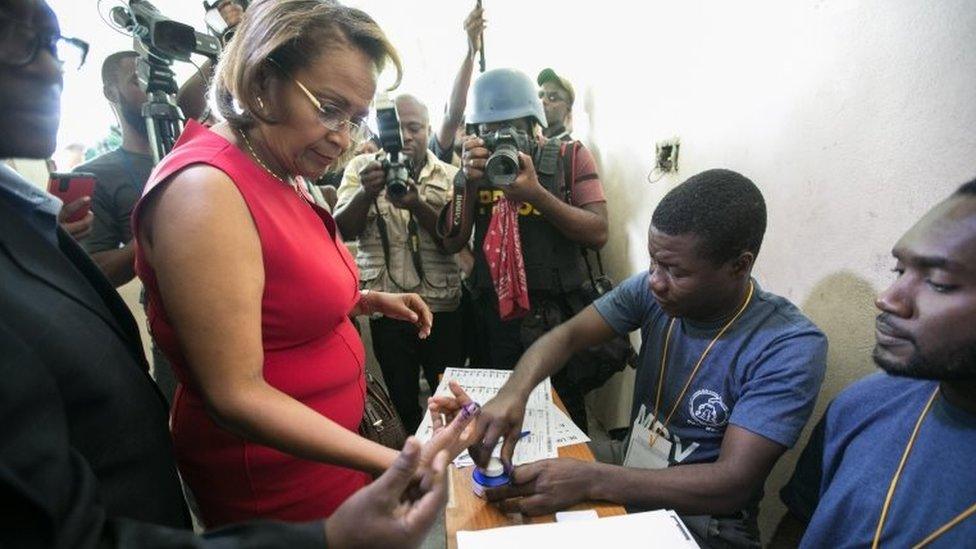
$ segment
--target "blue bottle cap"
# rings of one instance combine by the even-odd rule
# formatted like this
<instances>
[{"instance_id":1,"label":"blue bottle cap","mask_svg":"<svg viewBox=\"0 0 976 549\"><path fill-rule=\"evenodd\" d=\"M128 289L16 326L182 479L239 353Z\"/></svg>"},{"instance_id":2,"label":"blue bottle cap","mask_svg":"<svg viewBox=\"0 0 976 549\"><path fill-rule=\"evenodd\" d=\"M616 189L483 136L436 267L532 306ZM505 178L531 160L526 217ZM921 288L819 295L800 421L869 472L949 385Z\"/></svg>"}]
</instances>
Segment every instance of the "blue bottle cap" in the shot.
<instances>
[{"instance_id":1,"label":"blue bottle cap","mask_svg":"<svg viewBox=\"0 0 976 549\"><path fill-rule=\"evenodd\" d=\"M506 485L510 483L510 479L509 475L505 473L503 465L499 459L493 457L486 468L482 469L477 466L472 473L473 491L479 497L483 497L485 489Z\"/></svg>"}]
</instances>

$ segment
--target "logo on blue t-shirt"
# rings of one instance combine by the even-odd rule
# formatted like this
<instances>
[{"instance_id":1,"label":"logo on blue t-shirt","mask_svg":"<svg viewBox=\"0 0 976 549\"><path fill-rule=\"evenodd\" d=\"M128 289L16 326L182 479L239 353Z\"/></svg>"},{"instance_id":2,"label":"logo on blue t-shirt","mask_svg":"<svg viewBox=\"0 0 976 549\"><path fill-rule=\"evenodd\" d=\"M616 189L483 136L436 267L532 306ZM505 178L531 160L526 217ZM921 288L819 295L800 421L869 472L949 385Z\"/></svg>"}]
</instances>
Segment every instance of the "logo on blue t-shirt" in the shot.
<instances>
[{"instance_id":1,"label":"logo on blue t-shirt","mask_svg":"<svg viewBox=\"0 0 976 549\"><path fill-rule=\"evenodd\" d=\"M706 389L698 389L689 400L689 414L691 418L690 422L710 430L716 430L725 426L728 422L730 413L728 407L720 395L714 391Z\"/></svg>"}]
</instances>

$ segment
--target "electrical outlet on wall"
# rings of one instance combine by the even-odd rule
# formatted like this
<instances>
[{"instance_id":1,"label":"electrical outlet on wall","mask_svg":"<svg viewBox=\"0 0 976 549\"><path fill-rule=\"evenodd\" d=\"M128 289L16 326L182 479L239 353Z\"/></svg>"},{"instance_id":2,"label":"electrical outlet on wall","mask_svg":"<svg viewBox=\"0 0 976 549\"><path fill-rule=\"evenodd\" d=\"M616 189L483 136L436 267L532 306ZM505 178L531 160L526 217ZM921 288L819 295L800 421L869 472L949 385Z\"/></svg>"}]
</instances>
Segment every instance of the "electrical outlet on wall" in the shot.
<instances>
[{"instance_id":1,"label":"electrical outlet on wall","mask_svg":"<svg viewBox=\"0 0 976 549\"><path fill-rule=\"evenodd\" d=\"M678 171L678 160L680 144L680 140L677 136L671 139L660 141L656 143L655 152L655 169L661 173L672 173Z\"/></svg>"}]
</instances>

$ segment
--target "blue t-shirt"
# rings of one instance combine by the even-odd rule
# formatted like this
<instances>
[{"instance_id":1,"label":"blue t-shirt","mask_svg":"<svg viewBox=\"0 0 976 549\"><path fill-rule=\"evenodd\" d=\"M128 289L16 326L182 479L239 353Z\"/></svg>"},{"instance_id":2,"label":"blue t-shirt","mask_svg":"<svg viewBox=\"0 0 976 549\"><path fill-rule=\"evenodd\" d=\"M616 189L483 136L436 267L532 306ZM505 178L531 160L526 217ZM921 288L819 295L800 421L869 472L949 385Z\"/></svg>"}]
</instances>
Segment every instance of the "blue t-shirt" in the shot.
<instances>
[{"instance_id":1,"label":"blue t-shirt","mask_svg":"<svg viewBox=\"0 0 976 549\"><path fill-rule=\"evenodd\" d=\"M936 382L897 377L879 373L864 378L843 391L830 406L824 420L821 458L808 457L800 465L820 467L820 471L802 471L799 464L790 485L820 481L819 498L800 547L867 547L871 545L888 488L920 413L937 386ZM888 512L880 541L881 547L911 547L976 502L976 416L951 405L940 395L925 418L903 471ZM976 547L976 516L970 516L934 541L931 547Z\"/></svg>"},{"instance_id":2,"label":"blue t-shirt","mask_svg":"<svg viewBox=\"0 0 976 549\"><path fill-rule=\"evenodd\" d=\"M714 346L700 368L668 426L673 446L671 465L715 462L718 458L725 430L730 423L787 447L794 444L810 416L820 388L826 366L827 340L823 333L788 300L762 290L756 285L752 300L741 316ZM650 292L648 273L643 272L628 279L594 303L597 310L616 332L624 335L640 327L642 339L635 384L631 420L650 421L654 408L664 342L670 317L662 310ZM659 414L662 422L671 409L703 351L721 327L721 323L706 325L679 318L675 323L669 346L669 355Z\"/></svg>"}]
</instances>

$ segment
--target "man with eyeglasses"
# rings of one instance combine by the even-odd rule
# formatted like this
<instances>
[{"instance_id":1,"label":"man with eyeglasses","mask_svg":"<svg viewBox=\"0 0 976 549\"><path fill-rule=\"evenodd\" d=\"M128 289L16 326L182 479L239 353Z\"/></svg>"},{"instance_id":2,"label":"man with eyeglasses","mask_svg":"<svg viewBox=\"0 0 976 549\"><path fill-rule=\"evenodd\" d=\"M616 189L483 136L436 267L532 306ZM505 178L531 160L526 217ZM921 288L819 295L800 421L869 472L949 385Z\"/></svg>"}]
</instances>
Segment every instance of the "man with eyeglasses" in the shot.
<instances>
[{"instance_id":1,"label":"man with eyeglasses","mask_svg":"<svg viewBox=\"0 0 976 549\"><path fill-rule=\"evenodd\" d=\"M427 107L412 95L400 95L396 100L403 142L403 153L410 171L407 193L397 196L386 188L384 170L376 154L364 154L350 160L337 193L336 222L345 239L358 239L357 259L362 287L373 291L418 293L432 310L434 319L430 335L424 340L418 339L415 326L409 322L383 317L371 318L370 325L373 347L392 400L408 432L413 432L420 424L422 412L418 402L420 370L432 389L438 385L438 377L446 367L462 367L464 358L462 319L460 310L461 282L457 255L443 252L436 234L437 211L450 200L450 189L458 168L439 159L427 146L431 134Z\"/></svg>"},{"instance_id":2,"label":"man with eyeglasses","mask_svg":"<svg viewBox=\"0 0 976 549\"><path fill-rule=\"evenodd\" d=\"M64 67L73 70L78 68L84 61L88 51L88 43L75 38L63 37L57 34L31 32L17 25L17 21L4 11L0 11L0 22L6 29L0 37L0 50L13 66L26 66L32 62L41 48L46 48L57 53L57 57ZM88 205L91 199L87 197L83 197L61 207L59 202L50 202L59 206L58 222L65 231L76 239L82 239L90 234L94 220L94 215L91 211L82 219L71 222L67 221L80 209ZM27 119L29 124L36 124L38 117L33 105L43 99L38 97L24 97L22 89L5 80L0 89L0 97L13 97L11 110L2 114L13 121ZM31 178L23 168L21 159L8 154L0 164L7 173L18 172L27 179ZM39 202L44 202L50 199L46 193L36 187L23 187L18 190L19 194L30 197ZM39 176L34 181L39 187L46 183L46 173L42 173L43 177ZM54 169L48 160L48 172ZM15 125L17 129L32 127Z\"/></svg>"},{"instance_id":3,"label":"man with eyeglasses","mask_svg":"<svg viewBox=\"0 0 976 549\"><path fill-rule=\"evenodd\" d=\"M135 321L111 285L72 238L57 226L58 200L36 189L5 166L0 166L0 337L0 508L0 547L316 547L417 546L446 502L445 455L436 459L431 467L419 468L420 445L409 441L391 469L344 502L328 520L291 524L267 521L240 524L198 536L193 533L176 470L165 402L149 376ZM61 36L54 12L40 0L9 0L0 7L0 157L47 158L55 148L63 70L69 68L69 50L76 50L75 62L82 62L87 45ZM423 494L406 490L419 476L423 478Z\"/></svg>"},{"instance_id":4,"label":"man with eyeglasses","mask_svg":"<svg viewBox=\"0 0 976 549\"><path fill-rule=\"evenodd\" d=\"M543 106L548 125L542 132L546 137L558 139L565 141L572 141L572 109L575 97L573 86L568 80L557 74L552 68L546 68L540 72L537 78L537 83L540 87L538 94Z\"/></svg>"}]
</instances>

